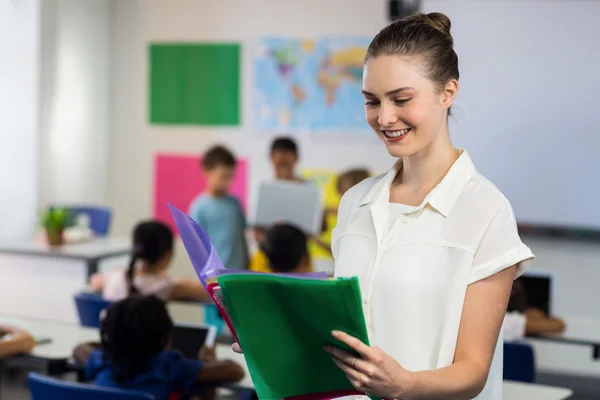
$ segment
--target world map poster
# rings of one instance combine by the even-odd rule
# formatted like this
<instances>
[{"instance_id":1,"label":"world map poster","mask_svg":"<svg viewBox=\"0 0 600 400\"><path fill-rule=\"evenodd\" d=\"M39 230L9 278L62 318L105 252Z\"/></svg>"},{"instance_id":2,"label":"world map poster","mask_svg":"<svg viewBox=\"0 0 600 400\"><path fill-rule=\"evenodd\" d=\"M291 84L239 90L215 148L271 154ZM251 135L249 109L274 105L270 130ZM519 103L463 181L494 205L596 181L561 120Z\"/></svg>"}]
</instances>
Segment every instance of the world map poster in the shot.
<instances>
[{"instance_id":1,"label":"world map poster","mask_svg":"<svg viewBox=\"0 0 600 400\"><path fill-rule=\"evenodd\" d=\"M259 39L254 52L255 84L253 100L254 128L258 131L294 132L307 131L368 131L364 115L364 100L361 94L362 84L363 61L370 39L366 37L326 37L315 39L296 39L268 37Z\"/></svg>"}]
</instances>

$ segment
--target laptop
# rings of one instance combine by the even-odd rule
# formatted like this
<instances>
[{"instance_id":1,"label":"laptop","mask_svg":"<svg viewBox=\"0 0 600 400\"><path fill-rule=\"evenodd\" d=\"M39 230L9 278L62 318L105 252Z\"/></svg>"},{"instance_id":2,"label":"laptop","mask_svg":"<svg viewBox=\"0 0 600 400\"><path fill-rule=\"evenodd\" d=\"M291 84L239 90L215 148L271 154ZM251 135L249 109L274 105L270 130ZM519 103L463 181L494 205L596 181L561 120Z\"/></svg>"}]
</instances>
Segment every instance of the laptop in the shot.
<instances>
[{"instance_id":1,"label":"laptop","mask_svg":"<svg viewBox=\"0 0 600 400\"><path fill-rule=\"evenodd\" d=\"M323 195L321 189L309 183L282 181L262 182L259 187L254 214L251 219L254 225L260 227L268 227L276 223L284 222L293 224L308 234L317 234L321 232L323 213Z\"/></svg>"},{"instance_id":2,"label":"laptop","mask_svg":"<svg viewBox=\"0 0 600 400\"><path fill-rule=\"evenodd\" d=\"M191 359L198 359L199 352L203 345L210 347L214 345L216 338L216 327L212 325L184 323L178 322L174 326L172 333L172 349L180 351L184 357Z\"/></svg>"},{"instance_id":3,"label":"laptop","mask_svg":"<svg viewBox=\"0 0 600 400\"><path fill-rule=\"evenodd\" d=\"M552 314L553 286L554 283L552 274L532 271L527 271L519 278L523 283L527 298L528 306L538 308L548 315Z\"/></svg>"}]
</instances>

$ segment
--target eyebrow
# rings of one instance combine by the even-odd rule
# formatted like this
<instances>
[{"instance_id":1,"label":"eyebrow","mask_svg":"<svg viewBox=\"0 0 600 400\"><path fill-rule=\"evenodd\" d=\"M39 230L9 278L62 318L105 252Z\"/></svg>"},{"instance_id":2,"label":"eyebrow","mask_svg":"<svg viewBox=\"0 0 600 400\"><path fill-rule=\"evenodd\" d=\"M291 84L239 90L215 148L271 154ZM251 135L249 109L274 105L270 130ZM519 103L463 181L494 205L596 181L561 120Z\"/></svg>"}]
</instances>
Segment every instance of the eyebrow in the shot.
<instances>
[{"instance_id":1,"label":"eyebrow","mask_svg":"<svg viewBox=\"0 0 600 400\"><path fill-rule=\"evenodd\" d=\"M402 87L386 92L385 95L387 96L391 96L399 93L406 90L414 90L414 88L412 87ZM375 97L377 97L372 93L364 90L361 92L365 95Z\"/></svg>"}]
</instances>

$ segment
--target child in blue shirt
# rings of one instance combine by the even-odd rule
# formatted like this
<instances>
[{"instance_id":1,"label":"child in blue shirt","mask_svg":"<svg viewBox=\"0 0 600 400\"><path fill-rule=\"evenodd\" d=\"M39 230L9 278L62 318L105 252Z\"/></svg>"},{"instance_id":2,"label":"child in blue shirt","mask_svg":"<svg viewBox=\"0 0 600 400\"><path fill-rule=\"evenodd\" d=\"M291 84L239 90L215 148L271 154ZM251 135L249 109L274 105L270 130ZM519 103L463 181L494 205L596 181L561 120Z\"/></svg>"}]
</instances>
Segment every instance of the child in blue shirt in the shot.
<instances>
[{"instance_id":1,"label":"child in blue shirt","mask_svg":"<svg viewBox=\"0 0 600 400\"><path fill-rule=\"evenodd\" d=\"M134 295L111 305L101 325L101 345L89 343L78 346L74 351L75 360L85 366L86 376L99 386L133 390L150 394L157 400L168 400L173 393L183 393L195 383L230 382L241 380L244 374L243 369L237 364L231 361L215 361L214 350L204 348L200 355L203 360L186 359L178 352L169 350L173 323L163 302L155 296L142 296Z\"/></svg>"},{"instance_id":2,"label":"child in blue shirt","mask_svg":"<svg viewBox=\"0 0 600 400\"><path fill-rule=\"evenodd\" d=\"M213 244L218 255L226 268L242 270L248 268L247 244L245 235L246 223L239 201L234 197L229 195L228 191L233 179L236 165L236 161L232 153L222 146L215 146L206 152L202 160L202 167L206 180L205 192L192 201L189 212L191 218L204 228Z\"/></svg>"}]
</instances>

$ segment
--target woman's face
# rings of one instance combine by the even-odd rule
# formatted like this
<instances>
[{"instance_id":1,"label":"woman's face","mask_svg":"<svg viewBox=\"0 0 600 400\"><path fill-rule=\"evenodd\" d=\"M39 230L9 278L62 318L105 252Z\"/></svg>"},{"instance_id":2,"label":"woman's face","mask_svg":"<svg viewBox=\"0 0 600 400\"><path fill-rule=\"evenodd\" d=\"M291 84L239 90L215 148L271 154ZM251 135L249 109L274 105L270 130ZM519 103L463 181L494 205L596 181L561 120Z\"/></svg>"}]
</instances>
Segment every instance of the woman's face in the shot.
<instances>
[{"instance_id":1,"label":"woman's face","mask_svg":"<svg viewBox=\"0 0 600 400\"><path fill-rule=\"evenodd\" d=\"M363 94L365 98L365 111L367 122L384 143L390 155L398 158L411 156L430 146L434 141L447 134L447 113L455 98L458 90L458 81L450 80L441 91L422 73L423 67L419 58L395 55L380 55L367 61L364 67L363 82Z\"/></svg>"}]
</instances>

